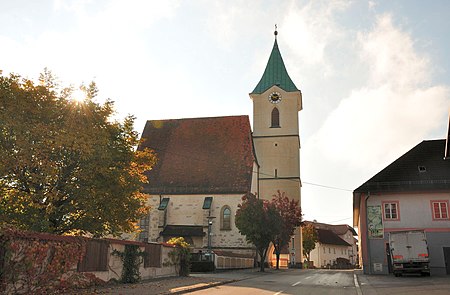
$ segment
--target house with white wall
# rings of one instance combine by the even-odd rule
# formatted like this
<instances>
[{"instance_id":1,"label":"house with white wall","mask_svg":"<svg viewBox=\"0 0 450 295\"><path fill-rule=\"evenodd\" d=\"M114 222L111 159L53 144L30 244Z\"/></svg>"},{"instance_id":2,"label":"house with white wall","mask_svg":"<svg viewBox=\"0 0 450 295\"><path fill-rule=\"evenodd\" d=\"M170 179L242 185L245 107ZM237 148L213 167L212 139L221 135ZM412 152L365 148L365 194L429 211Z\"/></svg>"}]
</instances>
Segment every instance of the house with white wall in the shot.
<instances>
[{"instance_id":1,"label":"house with white wall","mask_svg":"<svg viewBox=\"0 0 450 295\"><path fill-rule=\"evenodd\" d=\"M335 266L338 264L339 258L344 259L348 262L349 265L353 265L357 264L357 248L356 239L354 238L357 234L351 226L345 224L339 225L334 225L322 223L305 221L304 224L312 224L316 230L318 239L318 241L315 246L315 249L310 252L310 259L315 267L325 268Z\"/></svg>"},{"instance_id":2,"label":"house with white wall","mask_svg":"<svg viewBox=\"0 0 450 295\"><path fill-rule=\"evenodd\" d=\"M388 237L391 232L410 230L423 230L426 235L429 251L431 274L450 274L450 220L449 216L450 190L450 160L448 156L448 138L439 140L426 140L421 142L359 187L353 193L353 225L358 228L360 239L360 255L364 273L369 274L387 274L391 271L388 248Z\"/></svg>"}]
</instances>

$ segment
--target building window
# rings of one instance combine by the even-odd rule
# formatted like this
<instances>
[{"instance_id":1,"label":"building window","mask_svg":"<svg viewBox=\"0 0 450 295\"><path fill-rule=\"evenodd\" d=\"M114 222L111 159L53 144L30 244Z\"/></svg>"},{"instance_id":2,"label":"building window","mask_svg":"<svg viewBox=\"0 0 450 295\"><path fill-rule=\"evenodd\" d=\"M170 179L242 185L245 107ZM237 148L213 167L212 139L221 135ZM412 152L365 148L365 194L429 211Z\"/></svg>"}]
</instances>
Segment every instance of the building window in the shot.
<instances>
[{"instance_id":1,"label":"building window","mask_svg":"<svg viewBox=\"0 0 450 295\"><path fill-rule=\"evenodd\" d=\"M202 209L210 209L211 207L212 202L213 198L211 197L205 197Z\"/></svg>"},{"instance_id":2,"label":"building window","mask_svg":"<svg viewBox=\"0 0 450 295\"><path fill-rule=\"evenodd\" d=\"M138 239L141 242L148 242L149 234L149 228L150 216L148 215L147 214L144 218L140 219L139 223L139 227L140 231Z\"/></svg>"},{"instance_id":3,"label":"building window","mask_svg":"<svg viewBox=\"0 0 450 295\"><path fill-rule=\"evenodd\" d=\"M170 198L162 198L161 202L160 200L160 206L159 204L158 210L164 210L166 209L169 202Z\"/></svg>"},{"instance_id":4,"label":"building window","mask_svg":"<svg viewBox=\"0 0 450 295\"><path fill-rule=\"evenodd\" d=\"M331 253L331 248L330 247L328 248L330 255Z\"/></svg>"},{"instance_id":5,"label":"building window","mask_svg":"<svg viewBox=\"0 0 450 295\"><path fill-rule=\"evenodd\" d=\"M433 220L448 220L449 218L448 209L449 205L449 201L445 200L443 201L431 201L432 210L433 214Z\"/></svg>"},{"instance_id":6,"label":"building window","mask_svg":"<svg viewBox=\"0 0 450 295\"><path fill-rule=\"evenodd\" d=\"M326 248L324 246L323 251L325 254L326 252Z\"/></svg>"},{"instance_id":7,"label":"building window","mask_svg":"<svg viewBox=\"0 0 450 295\"><path fill-rule=\"evenodd\" d=\"M387 202L382 202L383 206L384 214L384 219L386 220L393 221L400 220L399 206L399 202L397 201L389 201Z\"/></svg>"},{"instance_id":8,"label":"building window","mask_svg":"<svg viewBox=\"0 0 450 295\"><path fill-rule=\"evenodd\" d=\"M224 230L230 230L231 228L231 210L228 206L224 206L222 209L221 220L221 229Z\"/></svg>"},{"instance_id":9,"label":"building window","mask_svg":"<svg viewBox=\"0 0 450 295\"><path fill-rule=\"evenodd\" d=\"M335 252L332 254L336 254L336 250L337 249L333 248L333 252Z\"/></svg>"},{"instance_id":10,"label":"building window","mask_svg":"<svg viewBox=\"0 0 450 295\"><path fill-rule=\"evenodd\" d=\"M279 128L280 126L280 122L279 111L276 107L272 110L271 117L271 128Z\"/></svg>"}]
</instances>

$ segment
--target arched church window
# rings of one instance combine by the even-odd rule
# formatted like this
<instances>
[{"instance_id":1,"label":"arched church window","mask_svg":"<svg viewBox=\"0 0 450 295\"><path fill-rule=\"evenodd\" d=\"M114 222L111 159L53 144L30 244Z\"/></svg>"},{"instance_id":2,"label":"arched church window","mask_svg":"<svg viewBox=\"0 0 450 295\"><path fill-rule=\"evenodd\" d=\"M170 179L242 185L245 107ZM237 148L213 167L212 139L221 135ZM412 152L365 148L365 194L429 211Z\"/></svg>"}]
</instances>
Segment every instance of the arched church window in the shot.
<instances>
[{"instance_id":1,"label":"arched church window","mask_svg":"<svg viewBox=\"0 0 450 295\"><path fill-rule=\"evenodd\" d=\"M275 107L274 107L271 114L271 128L279 128L280 126L280 121L279 110Z\"/></svg>"},{"instance_id":2,"label":"arched church window","mask_svg":"<svg viewBox=\"0 0 450 295\"><path fill-rule=\"evenodd\" d=\"M221 221L221 229L224 230L230 230L231 228L231 210L229 206L225 206L222 208Z\"/></svg>"}]
</instances>

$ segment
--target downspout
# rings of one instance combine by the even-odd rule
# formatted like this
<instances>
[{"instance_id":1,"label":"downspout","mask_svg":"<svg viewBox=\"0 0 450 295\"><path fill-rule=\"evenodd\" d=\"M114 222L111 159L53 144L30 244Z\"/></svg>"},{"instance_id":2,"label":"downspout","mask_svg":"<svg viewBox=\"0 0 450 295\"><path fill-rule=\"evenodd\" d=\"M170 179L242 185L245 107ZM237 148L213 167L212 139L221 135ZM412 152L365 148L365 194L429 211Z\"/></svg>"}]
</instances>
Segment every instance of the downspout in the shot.
<instances>
[{"instance_id":1,"label":"downspout","mask_svg":"<svg viewBox=\"0 0 450 295\"><path fill-rule=\"evenodd\" d=\"M318 256L317 267L319 266L321 262L320 257L320 249L321 251L320 247L318 247L317 252L318 252Z\"/></svg>"},{"instance_id":2,"label":"downspout","mask_svg":"<svg viewBox=\"0 0 450 295\"><path fill-rule=\"evenodd\" d=\"M372 267L370 251L369 229L368 226L368 213L367 206L368 200L370 197L370 190L367 194L367 196L365 199L365 208L366 230L365 228L366 234L366 243L367 247L368 265L369 275L373 274L372 273Z\"/></svg>"},{"instance_id":3,"label":"downspout","mask_svg":"<svg viewBox=\"0 0 450 295\"><path fill-rule=\"evenodd\" d=\"M161 231L158 230L159 234L158 232L158 235L156 239L156 242L158 242L162 236L161 235ZM158 218L157 227L158 229L160 225L159 216L159 209L158 212ZM160 200L159 204L161 204L162 198L162 194L160 194L159 197L159 202Z\"/></svg>"},{"instance_id":4,"label":"downspout","mask_svg":"<svg viewBox=\"0 0 450 295\"><path fill-rule=\"evenodd\" d=\"M259 199L260 189L260 167L258 163L257 164L257 199Z\"/></svg>"}]
</instances>

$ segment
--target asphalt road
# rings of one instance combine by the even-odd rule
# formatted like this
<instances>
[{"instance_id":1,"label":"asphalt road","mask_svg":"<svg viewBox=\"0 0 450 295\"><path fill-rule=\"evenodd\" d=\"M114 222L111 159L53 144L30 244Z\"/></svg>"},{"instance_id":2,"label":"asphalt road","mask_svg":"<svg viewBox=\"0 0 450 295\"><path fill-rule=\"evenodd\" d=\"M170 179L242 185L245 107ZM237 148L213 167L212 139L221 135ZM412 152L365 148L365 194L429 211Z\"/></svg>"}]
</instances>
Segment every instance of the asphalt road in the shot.
<instances>
[{"instance_id":1,"label":"asphalt road","mask_svg":"<svg viewBox=\"0 0 450 295\"><path fill-rule=\"evenodd\" d=\"M209 273L194 273L189 277L171 277L145 281L135 284L115 285L83 290L78 290L70 294L115 294L119 295L130 294L134 295L199 294L229 294L233 295L244 294L269 294L273 295L290 294L340 294L375 295L450 295L450 276L433 276L429 277L413 276L394 277L393 275L364 275L361 270L324 270L316 269L300 270L296 269L282 270L267 270L263 274L256 269L247 269Z\"/></svg>"},{"instance_id":2,"label":"asphalt road","mask_svg":"<svg viewBox=\"0 0 450 295\"><path fill-rule=\"evenodd\" d=\"M315 294L319 295L326 294L334 294L338 295L343 294L358 294L357 289L355 286L354 274L353 270L348 271L338 270L340 271L328 270L310 270L306 271L296 270L298 271L277 272L250 278L240 281L203 290L190 293L191 294L212 294L219 295L230 294L234 295L245 294L270 294L274 295L289 294Z\"/></svg>"}]
</instances>

